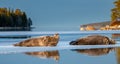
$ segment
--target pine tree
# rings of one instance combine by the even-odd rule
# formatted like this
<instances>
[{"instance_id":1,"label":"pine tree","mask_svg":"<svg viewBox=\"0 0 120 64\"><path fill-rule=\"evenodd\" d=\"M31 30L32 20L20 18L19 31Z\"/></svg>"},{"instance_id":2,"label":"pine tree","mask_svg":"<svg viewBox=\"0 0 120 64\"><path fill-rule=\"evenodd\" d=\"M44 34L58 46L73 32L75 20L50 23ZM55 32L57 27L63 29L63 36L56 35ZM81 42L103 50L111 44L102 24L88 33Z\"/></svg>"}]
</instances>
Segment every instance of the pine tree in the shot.
<instances>
[{"instance_id":1,"label":"pine tree","mask_svg":"<svg viewBox=\"0 0 120 64\"><path fill-rule=\"evenodd\" d=\"M9 9L5 8L0 8L0 27L30 27L32 25L32 21L29 17L28 19L26 13L21 11L20 9L16 9L15 12L12 8L12 11L9 7Z\"/></svg>"},{"instance_id":2,"label":"pine tree","mask_svg":"<svg viewBox=\"0 0 120 64\"><path fill-rule=\"evenodd\" d=\"M27 23L27 17L25 12L23 12L22 17L22 24L24 27L28 27L27 26L28 21Z\"/></svg>"},{"instance_id":3,"label":"pine tree","mask_svg":"<svg viewBox=\"0 0 120 64\"><path fill-rule=\"evenodd\" d=\"M120 20L120 0L118 0L114 2L115 6L116 7L112 9L111 12L111 21L113 22L119 20Z\"/></svg>"}]
</instances>

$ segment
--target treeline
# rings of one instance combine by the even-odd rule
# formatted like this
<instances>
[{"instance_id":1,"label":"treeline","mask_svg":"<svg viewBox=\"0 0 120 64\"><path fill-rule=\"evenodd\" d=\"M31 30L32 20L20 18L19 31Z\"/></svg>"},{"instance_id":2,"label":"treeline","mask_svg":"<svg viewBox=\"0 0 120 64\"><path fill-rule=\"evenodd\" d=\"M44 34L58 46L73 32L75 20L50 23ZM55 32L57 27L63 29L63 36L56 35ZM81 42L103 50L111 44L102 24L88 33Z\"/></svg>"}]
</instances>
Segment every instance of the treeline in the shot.
<instances>
[{"instance_id":1,"label":"treeline","mask_svg":"<svg viewBox=\"0 0 120 64\"><path fill-rule=\"evenodd\" d=\"M30 27L32 24L32 22L31 18L27 18L27 16L25 12L24 12L19 9L13 10L5 8L0 8L0 27Z\"/></svg>"},{"instance_id":2,"label":"treeline","mask_svg":"<svg viewBox=\"0 0 120 64\"><path fill-rule=\"evenodd\" d=\"M115 6L112 10L111 8L111 20L112 22L120 20L120 0L117 0L114 2Z\"/></svg>"}]
</instances>

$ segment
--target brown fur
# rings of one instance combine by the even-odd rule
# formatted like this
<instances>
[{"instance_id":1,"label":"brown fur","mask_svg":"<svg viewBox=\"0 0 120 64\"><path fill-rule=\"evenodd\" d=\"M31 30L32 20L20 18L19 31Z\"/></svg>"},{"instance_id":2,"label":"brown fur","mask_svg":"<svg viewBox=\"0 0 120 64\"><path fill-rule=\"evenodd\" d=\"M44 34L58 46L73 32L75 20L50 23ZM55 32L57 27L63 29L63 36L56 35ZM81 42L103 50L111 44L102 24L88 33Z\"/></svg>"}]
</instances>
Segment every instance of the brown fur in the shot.
<instances>
[{"instance_id":1,"label":"brown fur","mask_svg":"<svg viewBox=\"0 0 120 64\"><path fill-rule=\"evenodd\" d=\"M57 51L46 51L42 52L26 52L25 54L34 56L39 57L52 58L55 60L59 60L59 52Z\"/></svg>"},{"instance_id":2,"label":"brown fur","mask_svg":"<svg viewBox=\"0 0 120 64\"><path fill-rule=\"evenodd\" d=\"M81 49L73 50L76 51L79 53L88 54L86 55L94 56L98 56L107 54L111 51L115 49L113 48L99 48L101 49L97 48L99 49L82 49L84 50Z\"/></svg>"},{"instance_id":3,"label":"brown fur","mask_svg":"<svg viewBox=\"0 0 120 64\"><path fill-rule=\"evenodd\" d=\"M26 40L19 43L14 44L14 46L28 46L26 47L35 46L56 46L59 40L59 34L56 34L52 36L45 36L37 38L31 38Z\"/></svg>"},{"instance_id":4,"label":"brown fur","mask_svg":"<svg viewBox=\"0 0 120 64\"><path fill-rule=\"evenodd\" d=\"M90 36L84 38L78 39L75 41L73 41L69 44L74 45L104 45L111 44L115 44L115 41L114 40L110 40L108 37L99 35L94 35Z\"/></svg>"}]
</instances>

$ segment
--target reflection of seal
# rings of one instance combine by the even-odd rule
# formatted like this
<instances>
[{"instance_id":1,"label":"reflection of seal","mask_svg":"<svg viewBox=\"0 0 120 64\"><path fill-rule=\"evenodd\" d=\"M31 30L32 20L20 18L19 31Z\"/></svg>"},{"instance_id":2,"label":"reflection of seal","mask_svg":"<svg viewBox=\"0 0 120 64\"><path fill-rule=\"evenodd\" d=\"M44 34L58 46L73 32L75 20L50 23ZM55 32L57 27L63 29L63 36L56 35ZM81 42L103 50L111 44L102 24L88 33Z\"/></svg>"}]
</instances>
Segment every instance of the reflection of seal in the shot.
<instances>
[{"instance_id":1,"label":"reflection of seal","mask_svg":"<svg viewBox=\"0 0 120 64\"><path fill-rule=\"evenodd\" d=\"M46 36L35 38L31 38L26 40L19 43L14 44L14 46L29 46L27 47L32 46L56 46L59 40L59 34L55 34L54 36Z\"/></svg>"},{"instance_id":2,"label":"reflection of seal","mask_svg":"<svg viewBox=\"0 0 120 64\"><path fill-rule=\"evenodd\" d=\"M26 52L25 54L34 56L42 58L53 58L55 60L59 60L59 52L57 51L46 51L42 52Z\"/></svg>"},{"instance_id":3,"label":"reflection of seal","mask_svg":"<svg viewBox=\"0 0 120 64\"><path fill-rule=\"evenodd\" d=\"M86 55L94 56L98 56L107 54L112 50L114 49L111 48L102 48L98 49L77 49L73 51L77 51L79 53L88 54Z\"/></svg>"},{"instance_id":4,"label":"reflection of seal","mask_svg":"<svg viewBox=\"0 0 120 64\"><path fill-rule=\"evenodd\" d=\"M107 38L109 37L98 35L92 35L87 37L79 39L78 39L74 41L72 41L71 40L70 45L104 45L111 44L115 44L115 41L111 39Z\"/></svg>"}]
</instances>

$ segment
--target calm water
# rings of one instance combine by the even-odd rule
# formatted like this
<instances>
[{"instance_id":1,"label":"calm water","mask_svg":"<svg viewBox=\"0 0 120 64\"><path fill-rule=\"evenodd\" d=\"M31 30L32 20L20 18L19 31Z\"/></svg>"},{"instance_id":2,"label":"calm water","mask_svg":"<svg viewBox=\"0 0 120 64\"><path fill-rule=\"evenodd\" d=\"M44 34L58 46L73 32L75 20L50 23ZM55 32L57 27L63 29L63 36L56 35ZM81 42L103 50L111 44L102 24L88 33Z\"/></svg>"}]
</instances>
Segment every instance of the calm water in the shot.
<instances>
[{"instance_id":1,"label":"calm water","mask_svg":"<svg viewBox=\"0 0 120 64\"><path fill-rule=\"evenodd\" d=\"M31 33L27 33L23 38L5 38L5 35L3 38L4 33L0 33L1 36L2 34L2 38L0 38L0 64L120 64L120 51L119 46L120 48L119 42L120 44L119 38L114 38L115 39L117 43L116 45L100 46L99 45L93 46L70 46L69 43L70 41L75 40L79 38L85 37L86 36L96 34L94 33L86 33L82 34L77 32L71 33L70 31L69 33L63 32L60 35L60 40L57 46L55 47L23 47L15 47L11 45L18 42L19 42L23 40L28 39L26 38L25 37L26 35L30 37L27 37L30 38L45 35L50 35L53 33L51 32L41 33L41 35L38 31L36 35L35 32L30 34ZM102 32L100 35L108 36L110 38L112 38L112 37L111 33L105 33L105 31L103 35ZM6 36L11 35L18 36L18 34L16 33L13 34L9 32L10 33L6 33ZM19 34L20 37L20 35L24 36L22 34ZM100 32L96 33L99 34L99 33ZM78 50L75 50L76 49Z\"/></svg>"}]
</instances>

